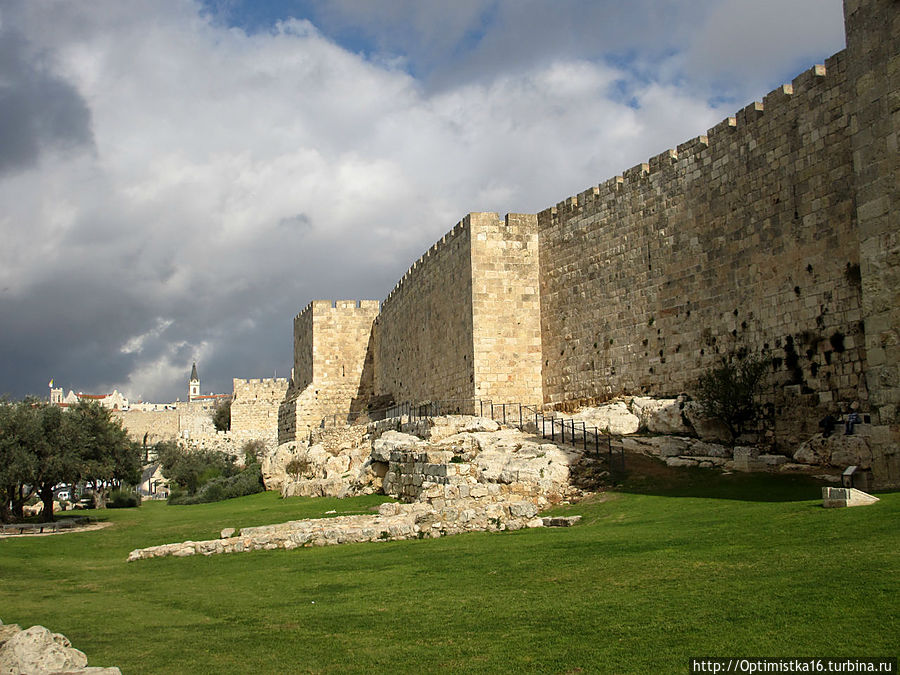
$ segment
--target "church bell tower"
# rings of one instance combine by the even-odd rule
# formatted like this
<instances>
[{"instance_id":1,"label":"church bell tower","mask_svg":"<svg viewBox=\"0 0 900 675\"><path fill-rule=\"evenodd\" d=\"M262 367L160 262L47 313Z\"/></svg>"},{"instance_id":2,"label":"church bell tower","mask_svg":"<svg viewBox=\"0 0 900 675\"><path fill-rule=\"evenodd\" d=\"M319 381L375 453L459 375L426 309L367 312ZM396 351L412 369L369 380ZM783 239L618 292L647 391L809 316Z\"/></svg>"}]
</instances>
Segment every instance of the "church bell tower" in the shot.
<instances>
[{"instance_id":1,"label":"church bell tower","mask_svg":"<svg viewBox=\"0 0 900 675\"><path fill-rule=\"evenodd\" d=\"M200 379L197 370L196 363L194 363L191 372L189 384L189 396L188 400L192 401L200 395Z\"/></svg>"}]
</instances>

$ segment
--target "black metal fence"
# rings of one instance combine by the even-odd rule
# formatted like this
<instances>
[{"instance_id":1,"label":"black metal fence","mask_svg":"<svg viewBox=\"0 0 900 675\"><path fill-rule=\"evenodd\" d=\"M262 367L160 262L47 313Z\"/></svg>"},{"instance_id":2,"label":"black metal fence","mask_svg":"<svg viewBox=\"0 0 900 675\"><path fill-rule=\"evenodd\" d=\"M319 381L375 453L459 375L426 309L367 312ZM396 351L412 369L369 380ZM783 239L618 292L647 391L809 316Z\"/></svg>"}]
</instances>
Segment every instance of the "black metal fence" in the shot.
<instances>
[{"instance_id":1,"label":"black metal fence","mask_svg":"<svg viewBox=\"0 0 900 675\"><path fill-rule=\"evenodd\" d=\"M606 456L609 471L623 471L625 467L624 449L621 440L601 431L596 427L587 426L585 422L558 417L556 412L543 410L542 406L517 403L494 403L488 399L449 399L414 404L405 402L382 409L357 411L323 418L319 427L326 428L359 424L399 417L406 417L412 420L451 415L474 415L491 419L501 424L540 434L543 439L581 447L585 454L589 453L598 458Z\"/></svg>"}]
</instances>

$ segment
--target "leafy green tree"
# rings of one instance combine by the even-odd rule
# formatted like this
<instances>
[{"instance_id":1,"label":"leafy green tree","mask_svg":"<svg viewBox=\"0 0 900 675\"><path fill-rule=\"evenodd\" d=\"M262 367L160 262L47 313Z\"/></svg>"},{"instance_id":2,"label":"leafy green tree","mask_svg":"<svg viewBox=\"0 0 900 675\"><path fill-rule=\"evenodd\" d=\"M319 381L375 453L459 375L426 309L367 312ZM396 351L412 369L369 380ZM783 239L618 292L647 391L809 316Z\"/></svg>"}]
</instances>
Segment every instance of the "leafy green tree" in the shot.
<instances>
[{"instance_id":1,"label":"leafy green tree","mask_svg":"<svg viewBox=\"0 0 900 675\"><path fill-rule=\"evenodd\" d=\"M186 450L173 443L161 443L156 446L163 474L167 479L191 495L195 494L200 487L211 480L222 477L229 477L239 472L231 458L221 452L202 450Z\"/></svg>"},{"instance_id":2,"label":"leafy green tree","mask_svg":"<svg viewBox=\"0 0 900 675\"><path fill-rule=\"evenodd\" d=\"M11 403L7 401L0 401L0 521L7 522L11 517L22 518L24 504L31 496L32 490L26 488L36 469L37 457L31 450L37 443L40 437L40 429L37 417L30 406L23 402Z\"/></svg>"},{"instance_id":3,"label":"leafy green tree","mask_svg":"<svg viewBox=\"0 0 900 675\"><path fill-rule=\"evenodd\" d=\"M43 505L42 518L48 522L53 520L54 486L60 483L75 483L80 476L83 465L79 451L84 435L76 420L70 412L53 405L40 405L32 408L38 418L41 434L31 449L37 460L31 481Z\"/></svg>"},{"instance_id":4,"label":"leafy green tree","mask_svg":"<svg viewBox=\"0 0 900 675\"><path fill-rule=\"evenodd\" d=\"M696 397L704 414L721 421L726 425L734 438L738 437L750 423L757 421L759 409L756 399L761 390L765 374L771 362L760 356L751 354L740 358L736 354L723 358L720 365L709 370L699 377L696 393Z\"/></svg>"},{"instance_id":5,"label":"leafy green tree","mask_svg":"<svg viewBox=\"0 0 900 675\"><path fill-rule=\"evenodd\" d=\"M110 411L94 403L81 402L66 411L70 418L73 439L77 446L79 461L77 479L91 484L94 490L95 507L103 507L110 489L120 487L123 483L134 485L140 481L141 451L140 444L131 440L119 421L112 418Z\"/></svg>"},{"instance_id":6,"label":"leafy green tree","mask_svg":"<svg viewBox=\"0 0 900 675\"><path fill-rule=\"evenodd\" d=\"M129 440L127 434L118 421L112 419L109 411L94 403L80 403L68 409L42 403L31 398L17 403L0 402L0 518L22 517L24 502L37 493L44 505L43 518L52 521L53 487L60 483L88 482L94 485L96 499L102 503L106 490L123 482L135 483L139 480L140 464L140 446Z\"/></svg>"},{"instance_id":7,"label":"leafy green tree","mask_svg":"<svg viewBox=\"0 0 900 675\"><path fill-rule=\"evenodd\" d=\"M226 431L230 430L231 424L231 399L227 399L227 400L217 405L212 414L213 424L218 431Z\"/></svg>"}]
</instances>

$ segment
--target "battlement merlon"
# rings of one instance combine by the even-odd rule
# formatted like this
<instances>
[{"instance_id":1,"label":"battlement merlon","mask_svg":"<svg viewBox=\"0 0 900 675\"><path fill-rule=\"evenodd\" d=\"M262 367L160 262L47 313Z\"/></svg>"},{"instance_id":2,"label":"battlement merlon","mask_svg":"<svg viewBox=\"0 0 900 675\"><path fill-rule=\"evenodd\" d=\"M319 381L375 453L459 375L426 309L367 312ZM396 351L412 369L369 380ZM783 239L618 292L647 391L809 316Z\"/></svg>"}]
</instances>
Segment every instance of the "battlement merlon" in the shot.
<instances>
[{"instance_id":1,"label":"battlement merlon","mask_svg":"<svg viewBox=\"0 0 900 675\"><path fill-rule=\"evenodd\" d=\"M286 386L288 382L288 378L251 378L247 379L237 378L233 378L233 389L236 390L243 387L270 387L274 388Z\"/></svg>"}]
</instances>

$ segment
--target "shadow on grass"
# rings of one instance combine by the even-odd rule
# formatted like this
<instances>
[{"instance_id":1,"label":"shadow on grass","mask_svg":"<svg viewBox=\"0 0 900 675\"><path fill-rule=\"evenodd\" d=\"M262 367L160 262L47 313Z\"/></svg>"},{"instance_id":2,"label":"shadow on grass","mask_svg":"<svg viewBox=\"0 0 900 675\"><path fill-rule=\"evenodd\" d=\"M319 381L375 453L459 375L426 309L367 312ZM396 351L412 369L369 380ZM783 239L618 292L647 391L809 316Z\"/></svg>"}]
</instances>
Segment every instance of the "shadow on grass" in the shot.
<instances>
[{"instance_id":1,"label":"shadow on grass","mask_svg":"<svg viewBox=\"0 0 900 675\"><path fill-rule=\"evenodd\" d=\"M658 496L703 498L761 502L791 502L821 499L821 487L835 484L801 474L747 473L737 472L725 473L717 469L670 467L657 459L630 453L626 455L626 471L617 477L616 484L609 489L618 492Z\"/></svg>"}]
</instances>

